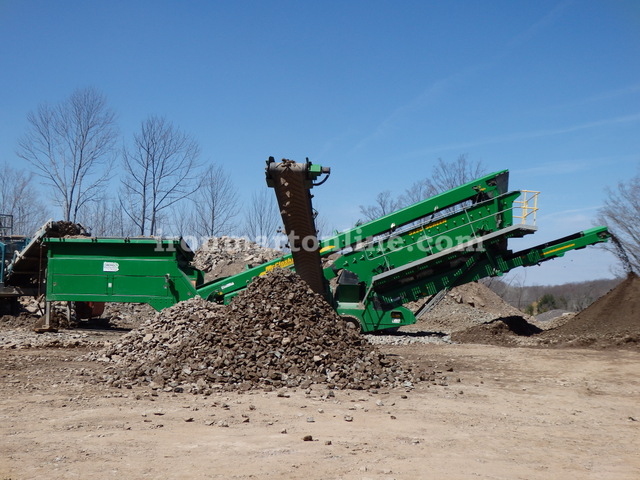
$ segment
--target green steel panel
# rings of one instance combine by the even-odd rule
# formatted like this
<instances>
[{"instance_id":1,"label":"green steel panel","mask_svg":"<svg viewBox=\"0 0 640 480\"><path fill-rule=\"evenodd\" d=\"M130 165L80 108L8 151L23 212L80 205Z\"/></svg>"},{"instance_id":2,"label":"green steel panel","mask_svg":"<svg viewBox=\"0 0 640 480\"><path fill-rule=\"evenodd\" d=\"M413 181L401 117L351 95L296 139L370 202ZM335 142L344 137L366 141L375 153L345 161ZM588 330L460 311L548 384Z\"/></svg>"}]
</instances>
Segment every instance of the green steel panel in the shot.
<instances>
[{"instance_id":1,"label":"green steel panel","mask_svg":"<svg viewBox=\"0 0 640 480\"><path fill-rule=\"evenodd\" d=\"M108 280L105 276L91 275L67 275L63 274L54 276L52 281L47 286L47 298L54 301L58 295L94 295L103 296L108 293Z\"/></svg>"},{"instance_id":2,"label":"green steel panel","mask_svg":"<svg viewBox=\"0 0 640 480\"><path fill-rule=\"evenodd\" d=\"M203 273L189 266L189 261L193 259L193 253L178 240L91 238L57 238L45 240L48 250L47 287L47 299L54 301L99 301L148 303L159 310L196 295L196 287L203 281Z\"/></svg>"},{"instance_id":3,"label":"green steel panel","mask_svg":"<svg viewBox=\"0 0 640 480\"><path fill-rule=\"evenodd\" d=\"M164 277L150 276L130 276L118 275L113 277L112 282L112 288L111 293L114 295L123 295L149 297L164 297L169 296L170 292L169 288L169 284Z\"/></svg>"}]
</instances>

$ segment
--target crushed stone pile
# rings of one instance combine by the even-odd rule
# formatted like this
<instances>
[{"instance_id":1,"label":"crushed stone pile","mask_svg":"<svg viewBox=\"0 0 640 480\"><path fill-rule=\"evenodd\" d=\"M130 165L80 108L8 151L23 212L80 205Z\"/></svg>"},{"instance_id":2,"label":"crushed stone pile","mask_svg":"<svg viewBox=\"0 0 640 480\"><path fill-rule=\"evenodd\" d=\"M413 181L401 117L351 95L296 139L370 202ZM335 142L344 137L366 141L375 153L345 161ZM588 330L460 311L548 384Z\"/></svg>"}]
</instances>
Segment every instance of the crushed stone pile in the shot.
<instances>
[{"instance_id":1,"label":"crushed stone pile","mask_svg":"<svg viewBox=\"0 0 640 480\"><path fill-rule=\"evenodd\" d=\"M640 348L640 277L631 273L623 282L558 328L546 331L542 336L544 343L565 346L590 347L601 348L618 347Z\"/></svg>"},{"instance_id":2,"label":"crushed stone pile","mask_svg":"<svg viewBox=\"0 0 640 480\"><path fill-rule=\"evenodd\" d=\"M87 233L83 226L69 221L64 221L60 220L52 223L47 233L47 236L52 237L66 237L83 236L87 236Z\"/></svg>"},{"instance_id":3,"label":"crushed stone pile","mask_svg":"<svg viewBox=\"0 0 640 480\"><path fill-rule=\"evenodd\" d=\"M451 334L452 341L463 343L477 343L510 346L541 346L607 348L623 348L636 349L640 348L640 278L632 273L619 285L577 315L567 314L545 321L528 321L521 316L499 318L484 324L473 326Z\"/></svg>"},{"instance_id":4,"label":"crushed stone pile","mask_svg":"<svg viewBox=\"0 0 640 480\"><path fill-rule=\"evenodd\" d=\"M3 328L20 329L31 331L38 320L44 315L45 311L44 301L39 301L32 297L21 297L18 299L19 305L19 310L17 315L5 315L0 318L0 326ZM78 327L78 322L73 321L69 322L67 318L66 302L53 302L52 306L51 325L54 329L68 329Z\"/></svg>"},{"instance_id":5,"label":"crushed stone pile","mask_svg":"<svg viewBox=\"0 0 640 480\"><path fill-rule=\"evenodd\" d=\"M6 315L0 316L0 325L3 329L18 329L31 330L34 324L38 317L31 314L27 312L21 312L17 315Z\"/></svg>"},{"instance_id":6,"label":"crushed stone pile","mask_svg":"<svg viewBox=\"0 0 640 480\"><path fill-rule=\"evenodd\" d=\"M575 312L564 312L558 316L557 314L558 311L562 312L562 310L554 310L554 311L546 312L542 314L537 315L531 323L538 327L543 331L555 329L565 324L575 317L577 313ZM546 313L550 313L550 314L546 316ZM555 313L551 313L552 312L557 312Z\"/></svg>"},{"instance_id":7,"label":"crushed stone pile","mask_svg":"<svg viewBox=\"0 0 640 480\"><path fill-rule=\"evenodd\" d=\"M205 282L218 278L234 275L243 271L247 266L253 267L282 256L282 252L271 248L261 246L244 238L239 238L225 236L209 238L196 252L192 263L194 267L205 272Z\"/></svg>"},{"instance_id":8,"label":"crushed stone pile","mask_svg":"<svg viewBox=\"0 0 640 480\"><path fill-rule=\"evenodd\" d=\"M125 303L106 303L104 312L102 317L108 319L108 323L111 328L126 329L131 329L139 327L145 321L153 317L156 313L155 309L147 304Z\"/></svg>"},{"instance_id":9,"label":"crushed stone pile","mask_svg":"<svg viewBox=\"0 0 640 480\"><path fill-rule=\"evenodd\" d=\"M326 384L328 388L351 389L369 389L382 387L407 386L420 379L429 380L433 372L421 374L380 353L357 332L347 326L321 296L314 293L293 271L277 269L255 280L227 306L216 305L199 298L182 302L162 311L155 317L121 338L120 342L94 354L92 358L112 363L105 381L113 386L143 385L175 392L209 393L216 388L230 390L269 389L285 387L308 387L314 384Z\"/></svg>"},{"instance_id":10,"label":"crushed stone pile","mask_svg":"<svg viewBox=\"0 0 640 480\"><path fill-rule=\"evenodd\" d=\"M533 319L506 302L486 286L480 283L473 282L453 288L437 306L421 318L416 325L402 329L416 329L450 335L449 340L456 343L470 343L509 346L521 345L523 338L527 339L541 332L541 328L533 322ZM421 305L415 305L416 310Z\"/></svg>"},{"instance_id":11,"label":"crushed stone pile","mask_svg":"<svg viewBox=\"0 0 640 480\"><path fill-rule=\"evenodd\" d=\"M424 330L449 334L480 325L487 324L501 318L514 317L528 318L521 311L507 303L485 285L476 282L472 282L453 288L435 308L420 318L415 327ZM417 311L421 304L417 303L412 306L412 310Z\"/></svg>"}]
</instances>

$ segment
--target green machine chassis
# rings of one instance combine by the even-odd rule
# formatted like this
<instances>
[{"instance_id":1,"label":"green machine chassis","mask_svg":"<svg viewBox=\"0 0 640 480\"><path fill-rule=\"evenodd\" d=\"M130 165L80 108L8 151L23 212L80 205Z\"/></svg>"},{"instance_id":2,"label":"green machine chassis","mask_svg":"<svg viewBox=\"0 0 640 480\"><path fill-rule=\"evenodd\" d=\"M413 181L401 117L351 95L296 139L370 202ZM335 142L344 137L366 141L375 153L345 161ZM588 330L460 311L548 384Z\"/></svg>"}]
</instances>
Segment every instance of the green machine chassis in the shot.
<instances>
[{"instance_id":1,"label":"green machine chassis","mask_svg":"<svg viewBox=\"0 0 640 480\"><path fill-rule=\"evenodd\" d=\"M416 323L416 315L403 305L409 302L426 298L425 306L418 315L435 305L450 288L486 277L502 275L515 267L536 265L571 251L608 240L610 235L605 227L592 228L548 243L517 252L508 249L508 240L535 233L536 227L526 223L527 213L536 209L523 204L520 191L508 191L508 170L503 170L482 177L466 184L320 241L318 250L323 263L324 278L331 287L326 298L341 316L359 325L365 333ZM228 303L256 277L276 268L296 268L291 254L231 276L203 284L203 273L189 266L194 254L182 240L145 238L111 239L89 238L53 238L43 240L47 250L46 301L136 302L149 304L158 310L195 296L219 303ZM312 165L318 175L323 168Z\"/></svg>"},{"instance_id":2,"label":"green machine chassis","mask_svg":"<svg viewBox=\"0 0 640 480\"><path fill-rule=\"evenodd\" d=\"M121 302L146 303L159 310L196 296L196 287L203 283L203 273L189 265L195 255L183 241L174 239L135 238L130 239L81 237L77 238L50 238L45 242L48 247L46 297L48 301Z\"/></svg>"}]
</instances>

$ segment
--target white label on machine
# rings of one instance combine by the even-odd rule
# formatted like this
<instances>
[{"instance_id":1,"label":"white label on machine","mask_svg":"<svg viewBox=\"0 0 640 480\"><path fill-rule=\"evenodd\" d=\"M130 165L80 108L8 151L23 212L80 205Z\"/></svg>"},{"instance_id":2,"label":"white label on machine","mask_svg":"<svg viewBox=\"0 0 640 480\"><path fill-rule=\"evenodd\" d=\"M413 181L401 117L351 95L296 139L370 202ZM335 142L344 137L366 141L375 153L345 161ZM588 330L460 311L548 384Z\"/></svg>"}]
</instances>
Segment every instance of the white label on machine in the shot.
<instances>
[{"instance_id":1,"label":"white label on machine","mask_svg":"<svg viewBox=\"0 0 640 480\"><path fill-rule=\"evenodd\" d=\"M119 263L115 262L103 262L103 271L106 272L115 272L119 271Z\"/></svg>"}]
</instances>

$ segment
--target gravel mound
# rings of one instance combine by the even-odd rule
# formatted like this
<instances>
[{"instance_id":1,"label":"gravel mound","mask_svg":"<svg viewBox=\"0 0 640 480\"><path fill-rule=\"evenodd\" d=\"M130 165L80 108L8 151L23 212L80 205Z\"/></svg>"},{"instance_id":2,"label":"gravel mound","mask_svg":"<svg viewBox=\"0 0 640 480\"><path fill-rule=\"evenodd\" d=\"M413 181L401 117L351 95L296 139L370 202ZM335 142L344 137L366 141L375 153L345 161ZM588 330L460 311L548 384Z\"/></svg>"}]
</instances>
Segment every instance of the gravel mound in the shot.
<instances>
[{"instance_id":1,"label":"gravel mound","mask_svg":"<svg viewBox=\"0 0 640 480\"><path fill-rule=\"evenodd\" d=\"M453 333L450 338L454 341L464 343L478 343L511 346L539 346L609 348L623 348L636 349L640 348L640 278L632 273L626 280L577 315L565 314L557 317L555 312L551 312L549 320L530 322L521 317L501 318L485 324L475 326Z\"/></svg>"},{"instance_id":2,"label":"gravel mound","mask_svg":"<svg viewBox=\"0 0 640 480\"><path fill-rule=\"evenodd\" d=\"M430 332L437 332L444 335L441 340L446 342L487 344L505 346L521 345L523 338L527 339L541 332L541 328L530 322L532 318L523 314L520 310L507 303L485 285L475 282L453 288L435 308L420 319L416 325L408 327L403 327L402 331L417 329Z\"/></svg>"},{"instance_id":3,"label":"gravel mound","mask_svg":"<svg viewBox=\"0 0 640 480\"><path fill-rule=\"evenodd\" d=\"M559 316L555 316L549 320L538 320L538 316L535 317L535 319L530 322L544 331L555 329L567 323L576 316L576 312L566 312Z\"/></svg>"},{"instance_id":4,"label":"gravel mound","mask_svg":"<svg viewBox=\"0 0 640 480\"><path fill-rule=\"evenodd\" d=\"M267 389L325 384L328 388L351 389L367 389L385 386L408 386L422 378L428 379L431 374L421 375L380 353L357 332L347 326L321 296L317 295L291 270L277 269L267 275L257 278L227 306L216 305L197 297L164 310L135 330L122 337L120 341L91 356L95 359L113 363L105 380L115 386L138 384L180 392L207 393L216 388L231 390Z\"/></svg>"},{"instance_id":5,"label":"gravel mound","mask_svg":"<svg viewBox=\"0 0 640 480\"><path fill-rule=\"evenodd\" d=\"M631 273L627 278L616 287L563 325L555 329L547 331L543 336L546 343L555 344L563 346L588 346L598 348L617 348L621 347L640 348L640 277Z\"/></svg>"},{"instance_id":6,"label":"gravel mound","mask_svg":"<svg viewBox=\"0 0 640 480\"><path fill-rule=\"evenodd\" d=\"M145 321L154 317L156 313L155 309L148 304L126 303L106 303L104 312L102 317L108 320L108 323L111 328L130 329L137 328Z\"/></svg>"},{"instance_id":7,"label":"gravel mound","mask_svg":"<svg viewBox=\"0 0 640 480\"><path fill-rule=\"evenodd\" d=\"M28 312L21 312L17 315L6 315L0 316L0 326L2 327L3 335L5 329L25 329L31 330L38 317Z\"/></svg>"},{"instance_id":8,"label":"gravel mound","mask_svg":"<svg viewBox=\"0 0 640 480\"><path fill-rule=\"evenodd\" d=\"M508 304L486 286L475 282L453 288L435 308L420 318L417 324L411 328L434 332L439 332L448 334L491 322L497 319L509 317L526 317L520 310ZM413 304L412 310L416 311L422 304ZM407 326L402 330L408 330Z\"/></svg>"},{"instance_id":9,"label":"gravel mound","mask_svg":"<svg viewBox=\"0 0 640 480\"><path fill-rule=\"evenodd\" d=\"M281 251L261 246L244 238L239 238L224 236L222 237L212 237L196 251L193 263L194 267L205 272L205 282L219 278L234 275L243 271L247 266L254 267L283 255Z\"/></svg>"}]
</instances>

